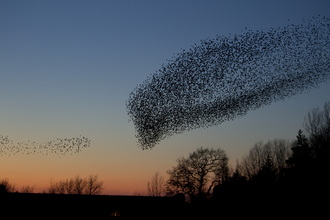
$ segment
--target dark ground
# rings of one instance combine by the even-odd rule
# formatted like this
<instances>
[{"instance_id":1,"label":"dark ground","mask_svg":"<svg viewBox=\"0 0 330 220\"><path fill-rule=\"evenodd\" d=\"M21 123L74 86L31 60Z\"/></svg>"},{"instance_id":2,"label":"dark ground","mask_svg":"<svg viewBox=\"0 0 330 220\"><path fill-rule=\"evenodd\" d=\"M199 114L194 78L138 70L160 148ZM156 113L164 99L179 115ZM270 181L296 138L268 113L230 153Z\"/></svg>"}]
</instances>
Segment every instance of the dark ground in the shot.
<instances>
[{"instance_id":1,"label":"dark ground","mask_svg":"<svg viewBox=\"0 0 330 220\"><path fill-rule=\"evenodd\" d=\"M327 194L307 194L299 190L302 193L297 193L292 195L277 193L273 195L266 195L251 193L243 195L224 196L189 204L184 202L184 197L154 197L132 196L83 195L51 194L34 194L14 193L0 194L0 208L2 216L8 216L7 219L19 219L23 218L44 219L114 219L210 219L237 219L253 217L255 219L288 219L307 218L318 219L327 214L329 206ZM121 216L110 216L114 213ZM319 200L322 196L325 200Z\"/></svg>"}]
</instances>

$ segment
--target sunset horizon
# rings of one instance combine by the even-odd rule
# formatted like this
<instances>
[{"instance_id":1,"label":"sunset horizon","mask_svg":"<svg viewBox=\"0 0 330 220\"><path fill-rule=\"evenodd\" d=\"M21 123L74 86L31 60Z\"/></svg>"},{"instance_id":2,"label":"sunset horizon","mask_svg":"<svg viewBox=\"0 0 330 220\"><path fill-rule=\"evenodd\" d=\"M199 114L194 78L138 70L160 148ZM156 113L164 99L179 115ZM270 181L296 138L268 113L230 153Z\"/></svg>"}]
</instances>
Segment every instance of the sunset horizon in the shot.
<instances>
[{"instance_id":1,"label":"sunset horizon","mask_svg":"<svg viewBox=\"0 0 330 220\"><path fill-rule=\"evenodd\" d=\"M264 32L277 29L283 31L285 27L299 27L313 21L313 17L330 19L330 1L318 1L279 0L275 2L255 1L121 1L41 1L35 0L27 1L0 1L0 57L2 61L0 68L1 119L0 138L8 137L9 143L0 143L0 181L7 178L17 191L27 186L34 187L33 193L44 193L53 181L62 181L79 176L84 179L91 175L97 175L104 188L100 195L147 195L147 184L157 172L166 182L170 177L168 171L177 166L179 158L187 158L200 147L224 150L229 159L229 168L234 171L237 164L259 140L264 143L277 139L294 141L300 129L308 136L303 124L309 111L317 107L321 108L329 101L330 87L328 81L303 84L303 80L299 81L299 93L290 93L295 87L287 86L275 99L272 93L260 106L252 102L234 112L227 113L215 112L226 119L215 124L204 122L212 118L202 117L196 113L201 104L209 105L209 98L221 94L196 95L201 103L183 108L191 118L180 121L179 111L182 106L174 104L168 108L172 111L167 116L163 107L171 102L172 95L180 102L189 101L178 98L171 94L160 100L163 104L152 108L148 98L157 93L161 82L164 88L174 82L162 75L161 68L176 64L171 58L189 56L183 52L198 48L206 39L226 38L233 39L235 35ZM147 111L136 104L140 101L139 97L145 98ZM254 76L259 81L251 86L261 88L262 74ZM310 73L302 59L301 75ZM150 80L156 73L160 75L156 86ZM281 67L274 65L274 79L281 80L276 71ZM238 97L233 92L228 99L246 96L250 95L249 91ZM240 85L240 81L227 88L234 90ZM267 52L265 57L279 54ZM318 57L314 63L320 67ZM145 120L139 121L141 114ZM129 95L135 92L136 98ZM328 78L329 73L322 73ZM299 73L292 76L299 78ZM208 83L205 90L211 87ZM329 50L324 46L325 53ZM154 116L148 115L149 110Z\"/></svg>"}]
</instances>

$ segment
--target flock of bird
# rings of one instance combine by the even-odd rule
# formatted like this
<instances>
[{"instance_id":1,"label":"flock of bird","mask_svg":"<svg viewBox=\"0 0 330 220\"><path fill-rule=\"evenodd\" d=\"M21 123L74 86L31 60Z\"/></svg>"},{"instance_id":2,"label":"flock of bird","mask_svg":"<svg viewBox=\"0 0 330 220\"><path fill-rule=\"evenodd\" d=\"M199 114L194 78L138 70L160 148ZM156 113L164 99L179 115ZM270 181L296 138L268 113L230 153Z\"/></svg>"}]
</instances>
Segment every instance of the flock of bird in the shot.
<instances>
[{"instance_id":1,"label":"flock of bird","mask_svg":"<svg viewBox=\"0 0 330 220\"><path fill-rule=\"evenodd\" d=\"M64 155L69 152L71 153L78 153L83 149L81 148L89 147L91 142L88 138L79 136L78 138L69 138L61 139L57 138L57 139L52 141L41 143L33 142L27 141L29 142L23 142L15 143L6 136L0 135L0 156L6 155L10 156L19 153L27 155L34 154L39 154L46 155L51 154Z\"/></svg>"},{"instance_id":2,"label":"flock of bird","mask_svg":"<svg viewBox=\"0 0 330 220\"><path fill-rule=\"evenodd\" d=\"M162 140L176 134L195 129L218 125L225 121L233 120L246 114L251 110L255 110L275 102L307 91L330 79L330 18L318 16L299 25L292 24L282 28L275 28L244 32L240 35L228 36L218 36L214 39L202 40L200 45L193 45L188 52L183 50L170 60L144 82L136 87L130 94L126 104L127 112L135 127L138 145L143 149L151 149Z\"/></svg>"}]
</instances>

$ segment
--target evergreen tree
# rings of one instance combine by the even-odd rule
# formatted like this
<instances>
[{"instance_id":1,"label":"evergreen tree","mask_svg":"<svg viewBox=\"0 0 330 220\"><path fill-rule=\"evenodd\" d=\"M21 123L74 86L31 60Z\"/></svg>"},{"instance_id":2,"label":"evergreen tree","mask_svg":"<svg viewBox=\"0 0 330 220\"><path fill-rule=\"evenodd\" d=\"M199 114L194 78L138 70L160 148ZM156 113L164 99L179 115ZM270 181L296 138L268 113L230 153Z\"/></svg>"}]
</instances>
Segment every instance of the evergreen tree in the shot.
<instances>
[{"instance_id":1,"label":"evergreen tree","mask_svg":"<svg viewBox=\"0 0 330 220\"><path fill-rule=\"evenodd\" d=\"M312 148L311 148L308 140L306 136L304 135L302 130L300 129L298 132L296 143L294 145L291 149L293 151L293 155L287 160L287 162L291 167L292 168L303 168L309 165L313 156Z\"/></svg>"}]
</instances>

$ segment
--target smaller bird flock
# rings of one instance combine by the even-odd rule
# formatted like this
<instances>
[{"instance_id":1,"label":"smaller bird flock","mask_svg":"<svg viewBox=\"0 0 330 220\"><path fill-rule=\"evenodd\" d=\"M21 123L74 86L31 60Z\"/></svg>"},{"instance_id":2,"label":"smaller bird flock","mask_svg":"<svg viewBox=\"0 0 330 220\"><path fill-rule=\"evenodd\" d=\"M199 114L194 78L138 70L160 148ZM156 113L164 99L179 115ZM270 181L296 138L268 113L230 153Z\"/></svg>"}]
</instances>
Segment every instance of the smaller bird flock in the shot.
<instances>
[{"instance_id":1,"label":"smaller bird flock","mask_svg":"<svg viewBox=\"0 0 330 220\"><path fill-rule=\"evenodd\" d=\"M328 81L330 77L330 18L318 16L299 25L292 24L282 28L273 28L254 31L250 30L240 35L228 36L219 36L215 39L202 40L200 45L195 45L188 51L183 50L171 59L155 73L132 91L126 104L127 112L134 124L138 145L143 149L151 149L162 140L176 134L193 129L204 128L222 123L242 116L253 110L269 105L274 102L306 92L324 82Z\"/></svg>"},{"instance_id":2,"label":"smaller bird flock","mask_svg":"<svg viewBox=\"0 0 330 220\"><path fill-rule=\"evenodd\" d=\"M62 139L58 138L52 141L40 143L34 142L23 142L15 143L6 136L0 135L0 156L6 155L11 156L19 153L27 155L34 154L40 154L45 155L52 154L56 154L60 156L63 156L68 153L79 153L83 148L90 147L90 142L91 142L88 138L79 136L78 138L68 138Z\"/></svg>"}]
</instances>

